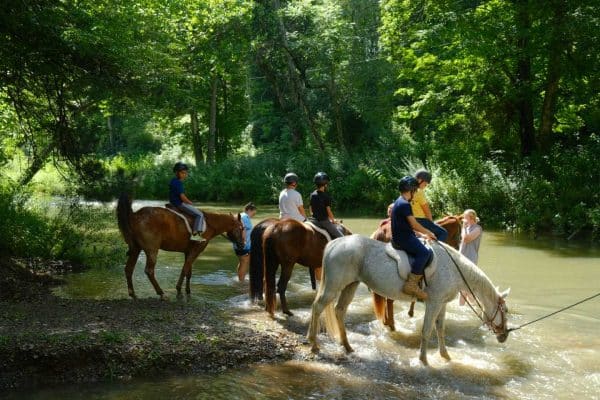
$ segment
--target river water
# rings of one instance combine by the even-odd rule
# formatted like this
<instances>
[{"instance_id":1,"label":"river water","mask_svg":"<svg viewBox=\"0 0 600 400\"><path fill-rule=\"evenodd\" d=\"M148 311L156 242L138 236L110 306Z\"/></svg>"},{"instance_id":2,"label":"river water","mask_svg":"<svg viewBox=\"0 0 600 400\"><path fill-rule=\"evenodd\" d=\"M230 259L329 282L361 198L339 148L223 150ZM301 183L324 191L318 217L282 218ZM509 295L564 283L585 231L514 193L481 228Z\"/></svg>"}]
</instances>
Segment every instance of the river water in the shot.
<instances>
[{"instance_id":1,"label":"river water","mask_svg":"<svg viewBox=\"0 0 600 400\"><path fill-rule=\"evenodd\" d=\"M600 298L596 298L559 314L511 333L507 341L501 344L481 326L468 307L461 307L456 300L448 305L446 324L446 342L453 361L445 362L437 352L435 333L430 343L429 360L432 367L423 367L417 359L423 304L416 305L415 318L407 318L408 303L395 302L396 332L390 333L374 318L369 291L362 284L348 311L346 322L350 342L356 352L348 355L325 334L320 334L321 354L314 356L307 347L300 350L294 360L276 364L257 364L245 368L218 373L181 377L47 389L30 393L31 398L48 399L239 399L440 399L600 399ZM480 266L497 286L513 289L507 300L510 326L516 326L575 302L600 291L600 249L586 244L544 239L534 240L502 232L485 231L480 250ZM232 323L249 325L262 329L280 330L303 336L306 332L313 296L306 267L297 266L288 289L288 301L295 316L286 318L278 309L275 321L269 319L259 305L250 304L247 298L247 282L238 284L235 269L237 261L228 242L217 237L194 265L192 295L223 301L224 306L232 316ZM75 298L126 298L127 292L121 266L71 275L68 285L57 289L56 295ZM169 296L174 297L174 288L183 260L180 254L162 252L158 259L157 278ZM343 221L354 233L369 235L379 221L374 218L350 218ZM143 272L143 258L135 270L135 287L139 297L156 296ZM253 223L273 215L274 209L260 210ZM234 211L220 206L221 211Z\"/></svg>"}]
</instances>

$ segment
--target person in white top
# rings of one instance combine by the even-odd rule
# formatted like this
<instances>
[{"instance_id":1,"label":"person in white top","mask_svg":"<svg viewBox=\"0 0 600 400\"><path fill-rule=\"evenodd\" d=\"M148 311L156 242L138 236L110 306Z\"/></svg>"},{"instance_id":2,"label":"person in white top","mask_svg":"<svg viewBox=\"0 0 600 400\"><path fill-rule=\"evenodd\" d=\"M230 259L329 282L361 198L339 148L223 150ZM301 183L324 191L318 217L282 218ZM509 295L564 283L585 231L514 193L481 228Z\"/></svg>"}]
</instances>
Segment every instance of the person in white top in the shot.
<instances>
[{"instance_id":1,"label":"person in white top","mask_svg":"<svg viewBox=\"0 0 600 400\"><path fill-rule=\"evenodd\" d=\"M279 201L280 219L292 218L302 222L306 220L306 215L304 210L302 197L296 189L298 185L298 177L295 173L291 172L286 174L283 180L287 187L281 191L279 197Z\"/></svg>"},{"instance_id":2,"label":"person in white top","mask_svg":"<svg viewBox=\"0 0 600 400\"><path fill-rule=\"evenodd\" d=\"M461 230L461 239L459 251L471 261L476 264L478 263L478 255L482 233L482 228L479 224L479 219L476 212L472 209L466 209L463 214L463 226ZM459 304L464 306L466 299L473 301L472 297L467 291L461 291L459 295Z\"/></svg>"}]
</instances>

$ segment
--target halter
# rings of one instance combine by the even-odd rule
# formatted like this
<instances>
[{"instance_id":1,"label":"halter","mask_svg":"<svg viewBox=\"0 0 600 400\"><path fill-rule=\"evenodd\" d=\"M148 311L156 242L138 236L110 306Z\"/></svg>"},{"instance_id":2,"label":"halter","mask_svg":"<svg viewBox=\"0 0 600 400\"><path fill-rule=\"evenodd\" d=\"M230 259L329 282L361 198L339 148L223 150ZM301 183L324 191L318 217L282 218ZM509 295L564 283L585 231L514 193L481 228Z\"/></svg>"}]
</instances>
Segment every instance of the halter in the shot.
<instances>
[{"instance_id":1,"label":"halter","mask_svg":"<svg viewBox=\"0 0 600 400\"><path fill-rule=\"evenodd\" d=\"M497 306L495 311L491 318L487 319L487 316L482 306L465 278L461 269L445 247L442 244L442 247L446 252L456 267L463 281L467 287L470 293L479 307L483 315L486 317L487 321L483 319L480 315L465 297L465 301L474 313L483 323L486 326L496 335L506 333L504 328L506 321L505 301L502 296L498 296ZM494 321L499 312L501 316L501 324L499 325L494 324Z\"/></svg>"}]
</instances>

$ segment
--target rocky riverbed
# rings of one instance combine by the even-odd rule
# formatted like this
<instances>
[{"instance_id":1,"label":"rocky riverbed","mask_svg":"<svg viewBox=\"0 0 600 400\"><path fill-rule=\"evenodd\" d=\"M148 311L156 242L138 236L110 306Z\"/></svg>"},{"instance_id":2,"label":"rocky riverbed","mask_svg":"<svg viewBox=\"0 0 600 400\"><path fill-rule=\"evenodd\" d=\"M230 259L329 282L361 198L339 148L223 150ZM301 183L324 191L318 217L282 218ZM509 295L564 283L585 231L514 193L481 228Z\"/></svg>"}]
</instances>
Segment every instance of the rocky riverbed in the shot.
<instances>
[{"instance_id":1,"label":"rocky riverbed","mask_svg":"<svg viewBox=\"0 0 600 400\"><path fill-rule=\"evenodd\" d=\"M218 303L195 298L191 301L185 298L161 301L157 298L101 300L81 300L59 298L52 294L51 286L61 283L58 275L78 268L66 263L8 259L0 259L0 377L0 389L110 380L128 380L136 377L163 376L167 374L191 374L201 372L216 372L256 362L266 362L290 359L300 347L301 335L271 326L269 321L260 320L253 323L251 317L241 322Z\"/></svg>"}]
</instances>

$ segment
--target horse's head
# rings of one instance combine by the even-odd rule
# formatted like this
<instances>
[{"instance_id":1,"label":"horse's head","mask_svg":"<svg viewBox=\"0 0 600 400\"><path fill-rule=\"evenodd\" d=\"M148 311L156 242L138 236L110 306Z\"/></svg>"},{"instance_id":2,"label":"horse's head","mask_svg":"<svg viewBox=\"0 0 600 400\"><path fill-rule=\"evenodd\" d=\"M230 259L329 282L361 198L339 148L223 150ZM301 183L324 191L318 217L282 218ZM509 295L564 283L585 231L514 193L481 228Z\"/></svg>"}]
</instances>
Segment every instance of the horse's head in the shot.
<instances>
[{"instance_id":1,"label":"horse's head","mask_svg":"<svg viewBox=\"0 0 600 400\"><path fill-rule=\"evenodd\" d=\"M507 319L506 314L509 312L506 306L505 299L510 292L510 288L505 291L499 294L497 301L496 309L494 313L491 318L487 319L486 323L496 336L498 341L501 343L505 342L508 337L509 331L507 327Z\"/></svg>"},{"instance_id":2,"label":"horse's head","mask_svg":"<svg viewBox=\"0 0 600 400\"><path fill-rule=\"evenodd\" d=\"M237 217L231 214L232 222L231 226L226 232L227 238L239 249L243 249L245 245L245 237L246 239L245 229L241 219L241 216L238 212Z\"/></svg>"}]
</instances>

